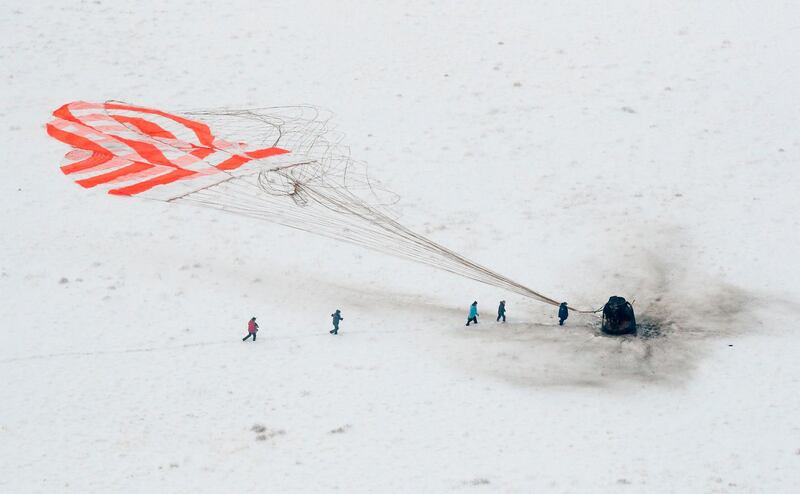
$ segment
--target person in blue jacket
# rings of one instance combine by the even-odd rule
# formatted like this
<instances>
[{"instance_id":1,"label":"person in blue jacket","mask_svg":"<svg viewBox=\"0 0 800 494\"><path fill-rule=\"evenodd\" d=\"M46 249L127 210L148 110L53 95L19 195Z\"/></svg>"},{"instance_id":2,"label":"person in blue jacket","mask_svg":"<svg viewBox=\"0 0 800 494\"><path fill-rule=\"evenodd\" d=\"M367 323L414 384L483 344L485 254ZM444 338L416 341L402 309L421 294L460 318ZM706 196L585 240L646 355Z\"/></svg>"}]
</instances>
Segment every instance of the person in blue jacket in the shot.
<instances>
[{"instance_id":1,"label":"person in blue jacket","mask_svg":"<svg viewBox=\"0 0 800 494\"><path fill-rule=\"evenodd\" d=\"M558 315L559 319L559 325L563 325L565 320L567 319L569 314L568 311L568 307L566 302L562 302L559 307Z\"/></svg>"},{"instance_id":2,"label":"person in blue jacket","mask_svg":"<svg viewBox=\"0 0 800 494\"><path fill-rule=\"evenodd\" d=\"M503 322L506 322L506 316L505 301L501 300L499 304L498 311L497 321L499 322L502 317Z\"/></svg>"},{"instance_id":3,"label":"person in blue jacket","mask_svg":"<svg viewBox=\"0 0 800 494\"><path fill-rule=\"evenodd\" d=\"M338 335L339 326L339 322L344 319L341 315L341 311L338 309L332 314L331 315L334 328L330 331L331 334Z\"/></svg>"},{"instance_id":4,"label":"person in blue jacket","mask_svg":"<svg viewBox=\"0 0 800 494\"><path fill-rule=\"evenodd\" d=\"M475 322L473 323L478 324L477 316L478 317L477 301L474 301L471 305L469 310L469 314L466 326L469 326L470 322Z\"/></svg>"}]
</instances>

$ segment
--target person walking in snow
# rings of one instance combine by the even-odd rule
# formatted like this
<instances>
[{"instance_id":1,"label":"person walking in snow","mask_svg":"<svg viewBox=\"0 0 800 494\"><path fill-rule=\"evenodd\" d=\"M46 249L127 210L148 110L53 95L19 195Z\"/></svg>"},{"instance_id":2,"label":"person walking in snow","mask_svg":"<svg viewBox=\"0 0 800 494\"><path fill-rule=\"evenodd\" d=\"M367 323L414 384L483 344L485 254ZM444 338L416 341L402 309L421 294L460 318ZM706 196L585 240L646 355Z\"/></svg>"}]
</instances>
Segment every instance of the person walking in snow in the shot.
<instances>
[{"instance_id":1,"label":"person walking in snow","mask_svg":"<svg viewBox=\"0 0 800 494\"><path fill-rule=\"evenodd\" d=\"M339 309L338 309L332 314L331 315L334 328L329 332L334 335L338 335L339 326L339 322L344 319L343 318Z\"/></svg>"},{"instance_id":2,"label":"person walking in snow","mask_svg":"<svg viewBox=\"0 0 800 494\"><path fill-rule=\"evenodd\" d=\"M470 326L470 322L475 322L473 323L478 324L477 316L478 317L477 301L474 301L471 305L469 311L468 319L466 325L466 326Z\"/></svg>"},{"instance_id":3,"label":"person walking in snow","mask_svg":"<svg viewBox=\"0 0 800 494\"><path fill-rule=\"evenodd\" d=\"M506 320L506 316L505 301L501 300L499 304L498 311L497 321L499 322L501 318L505 324Z\"/></svg>"},{"instance_id":4,"label":"person walking in snow","mask_svg":"<svg viewBox=\"0 0 800 494\"><path fill-rule=\"evenodd\" d=\"M242 341L245 341L252 336L253 341L257 340L256 339L256 334L258 330L259 326L256 322L256 317L254 316L248 321L248 335L243 338Z\"/></svg>"},{"instance_id":5,"label":"person walking in snow","mask_svg":"<svg viewBox=\"0 0 800 494\"><path fill-rule=\"evenodd\" d=\"M568 307L566 302L562 302L559 307L558 315L559 319L559 325L563 325L565 320L567 319L569 314L568 311Z\"/></svg>"}]
</instances>

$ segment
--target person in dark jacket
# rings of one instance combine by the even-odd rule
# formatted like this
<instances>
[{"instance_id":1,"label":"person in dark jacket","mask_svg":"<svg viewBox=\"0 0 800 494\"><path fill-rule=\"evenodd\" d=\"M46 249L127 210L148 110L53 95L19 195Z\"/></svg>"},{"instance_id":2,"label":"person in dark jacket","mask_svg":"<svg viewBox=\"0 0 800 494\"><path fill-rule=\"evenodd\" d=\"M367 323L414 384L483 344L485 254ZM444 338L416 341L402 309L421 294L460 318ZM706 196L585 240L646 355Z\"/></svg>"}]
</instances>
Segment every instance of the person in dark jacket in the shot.
<instances>
[{"instance_id":1,"label":"person in dark jacket","mask_svg":"<svg viewBox=\"0 0 800 494\"><path fill-rule=\"evenodd\" d=\"M568 306L566 302L562 302L559 307L558 315L559 319L559 325L563 325L565 320L567 319L569 314L568 311Z\"/></svg>"},{"instance_id":2,"label":"person in dark jacket","mask_svg":"<svg viewBox=\"0 0 800 494\"><path fill-rule=\"evenodd\" d=\"M257 340L256 339L256 334L258 330L259 326L256 322L256 318L254 315L248 323L248 335L243 338L242 341L246 341L248 338L252 337L253 341Z\"/></svg>"},{"instance_id":3,"label":"person in dark jacket","mask_svg":"<svg viewBox=\"0 0 800 494\"><path fill-rule=\"evenodd\" d=\"M479 314L478 315L477 305L477 301L475 301L471 304L470 308L468 318L466 325L467 326L469 326L470 322L475 322L473 323L478 324L477 318Z\"/></svg>"},{"instance_id":4,"label":"person in dark jacket","mask_svg":"<svg viewBox=\"0 0 800 494\"><path fill-rule=\"evenodd\" d=\"M339 326L339 322L344 319L341 315L341 311L338 309L332 314L331 315L334 328L330 331L331 334L338 335Z\"/></svg>"},{"instance_id":5,"label":"person in dark jacket","mask_svg":"<svg viewBox=\"0 0 800 494\"><path fill-rule=\"evenodd\" d=\"M501 300L499 304L498 311L497 321L499 322L502 317L503 322L506 322L506 316L505 301Z\"/></svg>"}]
</instances>

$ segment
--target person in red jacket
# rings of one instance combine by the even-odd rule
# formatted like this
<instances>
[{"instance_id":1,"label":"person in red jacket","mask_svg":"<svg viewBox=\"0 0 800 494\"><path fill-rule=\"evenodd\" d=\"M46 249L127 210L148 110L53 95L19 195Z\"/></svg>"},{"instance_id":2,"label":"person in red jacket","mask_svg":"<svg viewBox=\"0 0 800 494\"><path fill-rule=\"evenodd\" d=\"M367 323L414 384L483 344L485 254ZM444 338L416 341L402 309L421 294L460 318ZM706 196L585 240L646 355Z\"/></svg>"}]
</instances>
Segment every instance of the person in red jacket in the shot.
<instances>
[{"instance_id":1,"label":"person in red jacket","mask_svg":"<svg viewBox=\"0 0 800 494\"><path fill-rule=\"evenodd\" d=\"M242 341L245 341L252 336L254 342L256 339L256 334L258 330L259 326L256 322L256 318L255 316L250 319L248 323L248 335L243 338Z\"/></svg>"}]
</instances>

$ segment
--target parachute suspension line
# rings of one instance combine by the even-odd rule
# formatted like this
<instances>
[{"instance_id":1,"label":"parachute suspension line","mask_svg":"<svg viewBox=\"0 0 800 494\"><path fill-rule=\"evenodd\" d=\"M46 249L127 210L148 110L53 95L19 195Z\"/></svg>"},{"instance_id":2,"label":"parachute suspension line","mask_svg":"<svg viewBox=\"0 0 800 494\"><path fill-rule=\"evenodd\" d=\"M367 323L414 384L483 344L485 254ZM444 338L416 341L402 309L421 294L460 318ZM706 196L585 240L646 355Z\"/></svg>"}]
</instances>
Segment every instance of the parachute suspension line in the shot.
<instances>
[{"instance_id":1,"label":"parachute suspension line","mask_svg":"<svg viewBox=\"0 0 800 494\"><path fill-rule=\"evenodd\" d=\"M254 182L250 176L232 180L186 195L177 201L190 203L280 224L288 227L361 246L372 250L417 262L479 282L497 287L556 306L559 302L524 286L481 265L473 262L437 243L405 227L388 215L369 205L346 189L336 187L295 183L289 196L296 195L304 198L304 206L297 207L293 204L286 204L287 197L275 196L269 193L268 174L276 171L270 170L260 173Z\"/></svg>"},{"instance_id":2,"label":"parachute suspension line","mask_svg":"<svg viewBox=\"0 0 800 494\"><path fill-rule=\"evenodd\" d=\"M432 255L429 261L423 256L413 259L440 268L448 267L450 271L489 284L508 289L526 296L558 306L558 302L523 286L483 266L473 262L429 239L412 231L391 218L377 211L372 212L372 217L363 215L362 211L369 207L356 198L347 197L351 202L338 200L337 194L330 196L319 194L312 190L316 200L323 205L325 200L331 202L338 208L346 209L352 214L360 217L365 220L374 222L377 227L388 233L390 237L395 237L412 243L414 247ZM348 207L354 203L357 207ZM334 188L334 192L341 191Z\"/></svg>"},{"instance_id":3,"label":"parachute suspension line","mask_svg":"<svg viewBox=\"0 0 800 494\"><path fill-rule=\"evenodd\" d=\"M183 114L192 117L197 117L216 131L215 136L235 143L243 139L250 147L280 147L291 151L290 155L251 160L254 167L235 170L220 170L219 180L171 197L167 202L186 203L270 222L317 235L342 241L426 265L558 307L559 302L468 259L457 253L400 224L387 207L399 201L399 197L368 177L365 163L351 159L348 147L340 145L341 136L328 128L330 116L311 106L297 106L239 110L190 111ZM163 148L181 152L171 139L152 135L148 137ZM127 122L120 122L134 133L139 131ZM233 153L225 149L216 150L233 158ZM595 310L580 310L570 307L574 312L591 313Z\"/></svg>"}]
</instances>

